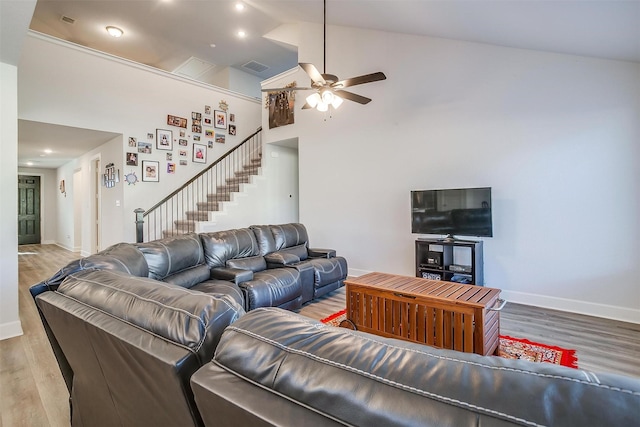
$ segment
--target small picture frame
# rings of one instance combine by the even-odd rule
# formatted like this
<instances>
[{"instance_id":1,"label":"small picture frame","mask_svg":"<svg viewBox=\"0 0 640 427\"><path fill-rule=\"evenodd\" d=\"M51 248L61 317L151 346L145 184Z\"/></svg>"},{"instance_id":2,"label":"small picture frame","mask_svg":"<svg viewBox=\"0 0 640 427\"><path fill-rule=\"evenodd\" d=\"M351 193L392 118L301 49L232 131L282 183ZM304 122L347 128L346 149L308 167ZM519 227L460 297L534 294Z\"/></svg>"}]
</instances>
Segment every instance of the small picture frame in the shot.
<instances>
[{"instance_id":1,"label":"small picture frame","mask_svg":"<svg viewBox=\"0 0 640 427\"><path fill-rule=\"evenodd\" d=\"M128 142L128 146L131 147L136 147L137 145L137 138L133 137L129 137Z\"/></svg>"},{"instance_id":2,"label":"small picture frame","mask_svg":"<svg viewBox=\"0 0 640 427\"><path fill-rule=\"evenodd\" d=\"M175 174L176 168L176 164L171 162L168 162L167 165L167 174Z\"/></svg>"},{"instance_id":3,"label":"small picture frame","mask_svg":"<svg viewBox=\"0 0 640 427\"><path fill-rule=\"evenodd\" d=\"M156 132L156 148L159 150L173 150L173 145L172 132L171 130L157 129Z\"/></svg>"},{"instance_id":4,"label":"small picture frame","mask_svg":"<svg viewBox=\"0 0 640 427\"><path fill-rule=\"evenodd\" d=\"M218 143L225 143L225 134L220 133L216 133L215 136L215 142Z\"/></svg>"},{"instance_id":5,"label":"small picture frame","mask_svg":"<svg viewBox=\"0 0 640 427\"><path fill-rule=\"evenodd\" d=\"M181 128L186 128L187 126L187 119L171 115L167 115L167 125L180 127Z\"/></svg>"},{"instance_id":6,"label":"small picture frame","mask_svg":"<svg viewBox=\"0 0 640 427\"><path fill-rule=\"evenodd\" d=\"M140 163L142 163L142 182L159 182L159 162L157 161L144 160Z\"/></svg>"},{"instance_id":7,"label":"small picture frame","mask_svg":"<svg viewBox=\"0 0 640 427\"><path fill-rule=\"evenodd\" d=\"M192 161L196 163L206 163L207 151L207 146L203 144L194 143L193 146L193 154Z\"/></svg>"},{"instance_id":8,"label":"small picture frame","mask_svg":"<svg viewBox=\"0 0 640 427\"><path fill-rule=\"evenodd\" d=\"M206 129L205 132L205 137L210 138L212 138L214 135L214 131L211 129Z\"/></svg>"},{"instance_id":9,"label":"small picture frame","mask_svg":"<svg viewBox=\"0 0 640 427\"><path fill-rule=\"evenodd\" d=\"M228 131L229 135L234 136L235 136L237 132L236 129L236 125L230 124L229 123L229 127Z\"/></svg>"},{"instance_id":10,"label":"small picture frame","mask_svg":"<svg viewBox=\"0 0 640 427\"><path fill-rule=\"evenodd\" d=\"M214 127L220 129L226 129L227 127L227 114L225 111L219 110L214 110Z\"/></svg>"},{"instance_id":11,"label":"small picture frame","mask_svg":"<svg viewBox=\"0 0 640 427\"><path fill-rule=\"evenodd\" d=\"M234 113L230 113L229 116L229 122L233 123L234 121L235 123L235 115Z\"/></svg>"},{"instance_id":12,"label":"small picture frame","mask_svg":"<svg viewBox=\"0 0 640 427\"><path fill-rule=\"evenodd\" d=\"M204 108L204 114L209 115L211 114L211 106L207 105L205 105Z\"/></svg>"},{"instance_id":13,"label":"small picture frame","mask_svg":"<svg viewBox=\"0 0 640 427\"><path fill-rule=\"evenodd\" d=\"M178 142L179 145L182 146L187 146L188 144L188 140L186 139L179 139Z\"/></svg>"},{"instance_id":14,"label":"small picture frame","mask_svg":"<svg viewBox=\"0 0 640 427\"><path fill-rule=\"evenodd\" d=\"M132 152L127 152L126 155L126 165L129 166L138 166L138 153Z\"/></svg>"},{"instance_id":15,"label":"small picture frame","mask_svg":"<svg viewBox=\"0 0 640 427\"><path fill-rule=\"evenodd\" d=\"M151 154L152 152L152 144L149 142L138 141L138 153L147 154Z\"/></svg>"}]
</instances>

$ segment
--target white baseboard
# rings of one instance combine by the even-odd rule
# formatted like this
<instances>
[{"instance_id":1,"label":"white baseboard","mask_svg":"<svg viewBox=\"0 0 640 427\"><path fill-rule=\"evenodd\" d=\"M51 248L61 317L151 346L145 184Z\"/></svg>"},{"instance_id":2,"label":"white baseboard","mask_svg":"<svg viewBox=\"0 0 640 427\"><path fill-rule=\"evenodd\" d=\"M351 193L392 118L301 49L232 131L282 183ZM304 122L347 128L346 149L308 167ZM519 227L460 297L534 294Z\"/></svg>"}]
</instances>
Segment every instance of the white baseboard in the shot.
<instances>
[{"instance_id":1,"label":"white baseboard","mask_svg":"<svg viewBox=\"0 0 640 427\"><path fill-rule=\"evenodd\" d=\"M357 277L366 274L370 273L371 271L366 270L362 270L358 269L348 268L348 276Z\"/></svg>"},{"instance_id":2,"label":"white baseboard","mask_svg":"<svg viewBox=\"0 0 640 427\"><path fill-rule=\"evenodd\" d=\"M23 335L23 332L20 321L7 322L9 323L0 324L0 340L8 339L11 338Z\"/></svg>"},{"instance_id":3,"label":"white baseboard","mask_svg":"<svg viewBox=\"0 0 640 427\"><path fill-rule=\"evenodd\" d=\"M58 242L55 243L55 244L60 247L64 249L69 251L74 252L74 249Z\"/></svg>"},{"instance_id":4,"label":"white baseboard","mask_svg":"<svg viewBox=\"0 0 640 427\"><path fill-rule=\"evenodd\" d=\"M640 310L636 309L576 300L527 293L514 291L502 290L500 297L510 302L527 305L575 313L633 323L640 324Z\"/></svg>"}]
</instances>

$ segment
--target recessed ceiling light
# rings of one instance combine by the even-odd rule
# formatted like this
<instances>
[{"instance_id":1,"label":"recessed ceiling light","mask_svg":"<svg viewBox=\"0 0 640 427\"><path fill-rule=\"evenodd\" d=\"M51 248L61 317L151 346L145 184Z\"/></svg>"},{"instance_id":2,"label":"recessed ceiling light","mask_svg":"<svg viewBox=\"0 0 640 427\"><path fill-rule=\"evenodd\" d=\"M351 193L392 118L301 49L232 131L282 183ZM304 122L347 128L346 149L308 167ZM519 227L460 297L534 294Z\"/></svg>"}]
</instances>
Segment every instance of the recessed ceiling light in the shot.
<instances>
[{"instance_id":1,"label":"recessed ceiling light","mask_svg":"<svg viewBox=\"0 0 640 427\"><path fill-rule=\"evenodd\" d=\"M107 26L106 29L109 34L114 37L117 38L121 37L123 35L123 31L119 28L112 26Z\"/></svg>"},{"instance_id":2,"label":"recessed ceiling light","mask_svg":"<svg viewBox=\"0 0 640 427\"><path fill-rule=\"evenodd\" d=\"M50 149L46 149L42 151L44 151L44 153L49 154L51 154L53 151Z\"/></svg>"},{"instance_id":3,"label":"recessed ceiling light","mask_svg":"<svg viewBox=\"0 0 640 427\"><path fill-rule=\"evenodd\" d=\"M245 31L241 30L240 29L237 33L238 37L242 38L246 37L246 35Z\"/></svg>"},{"instance_id":4,"label":"recessed ceiling light","mask_svg":"<svg viewBox=\"0 0 640 427\"><path fill-rule=\"evenodd\" d=\"M210 46L211 48L215 48L216 46L216 44L215 43L211 43Z\"/></svg>"},{"instance_id":5,"label":"recessed ceiling light","mask_svg":"<svg viewBox=\"0 0 640 427\"><path fill-rule=\"evenodd\" d=\"M239 2L235 4L235 9L238 11L243 11L245 9L245 5L242 3Z\"/></svg>"},{"instance_id":6,"label":"recessed ceiling light","mask_svg":"<svg viewBox=\"0 0 640 427\"><path fill-rule=\"evenodd\" d=\"M27 162L26 163L27 166L32 166L34 163L30 161L29 161Z\"/></svg>"}]
</instances>

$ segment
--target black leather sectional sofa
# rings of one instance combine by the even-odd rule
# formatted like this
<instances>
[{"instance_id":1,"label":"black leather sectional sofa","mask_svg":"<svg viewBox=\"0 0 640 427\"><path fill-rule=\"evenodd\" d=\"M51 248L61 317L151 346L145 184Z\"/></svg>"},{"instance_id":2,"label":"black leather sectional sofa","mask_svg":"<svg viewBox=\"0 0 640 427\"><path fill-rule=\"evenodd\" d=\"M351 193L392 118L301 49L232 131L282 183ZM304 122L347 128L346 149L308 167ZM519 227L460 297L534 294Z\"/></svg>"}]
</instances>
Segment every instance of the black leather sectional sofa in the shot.
<instances>
[{"instance_id":1,"label":"black leather sectional sofa","mask_svg":"<svg viewBox=\"0 0 640 427\"><path fill-rule=\"evenodd\" d=\"M637 424L640 401L640 379L591 373L562 367L435 349L325 325L288 311L343 284L347 262L330 250L310 250L305 228L299 223L173 237L143 244L119 244L97 254L70 263L51 278L30 288L69 390L72 426L314 426L337 425L376 426L504 426L509 425L606 426Z\"/></svg>"}]
</instances>

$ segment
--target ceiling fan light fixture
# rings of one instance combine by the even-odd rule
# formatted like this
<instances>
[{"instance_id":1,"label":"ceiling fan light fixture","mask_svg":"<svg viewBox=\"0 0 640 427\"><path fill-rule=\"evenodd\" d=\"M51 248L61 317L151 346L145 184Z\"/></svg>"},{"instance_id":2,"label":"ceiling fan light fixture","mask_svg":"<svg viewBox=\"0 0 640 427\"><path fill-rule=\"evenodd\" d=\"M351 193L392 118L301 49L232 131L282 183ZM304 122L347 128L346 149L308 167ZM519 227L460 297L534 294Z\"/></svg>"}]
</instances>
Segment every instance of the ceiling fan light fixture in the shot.
<instances>
[{"instance_id":1,"label":"ceiling fan light fixture","mask_svg":"<svg viewBox=\"0 0 640 427\"><path fill-rule=\"evenodd\" d=\"M331 104L333 101L334 96L332 92L329 90L323 90L322 93L321 98L322 96L322 102L326 104Z\"/></svg>"},{"instance_id":2,"label":"ceiling fan light fixture","mask_svg":"<svg viewBox=\"0 0 640 427\"><path fill-rule=\"evenodd\" d=\"M319 93L317 92L312 93L314 94L309 95L306 99L307 104L312 108L314 108L321 102L321 98Z\"/></svg>"},{"instance_id":3,"label":"ceiling fan light fixture","mask_svg":"<svg viewBox=\"0 0 640 427\"><path fill-rule=\"evenodd\" d=\"M343 100L341 97L334 94L332 103L331 104L334 109L338 109L343 102Z\"/></svg>"},{"instance_id":4,"label":"ceiling fan light fixture","mask_svg":"<svg viewBox=\"0 0 640 427\"><path fill-rule=\"evenodd\" d=\"M317 110L321 112L325 112L328 111L328 106L330 105L325 103L321 101L317 104Z\"/></svg>"}]
</instances>

